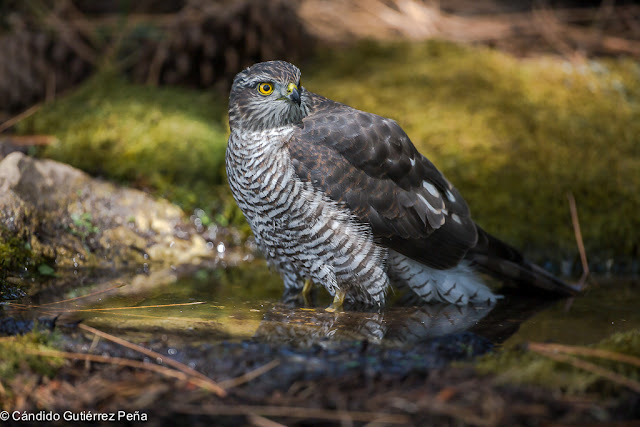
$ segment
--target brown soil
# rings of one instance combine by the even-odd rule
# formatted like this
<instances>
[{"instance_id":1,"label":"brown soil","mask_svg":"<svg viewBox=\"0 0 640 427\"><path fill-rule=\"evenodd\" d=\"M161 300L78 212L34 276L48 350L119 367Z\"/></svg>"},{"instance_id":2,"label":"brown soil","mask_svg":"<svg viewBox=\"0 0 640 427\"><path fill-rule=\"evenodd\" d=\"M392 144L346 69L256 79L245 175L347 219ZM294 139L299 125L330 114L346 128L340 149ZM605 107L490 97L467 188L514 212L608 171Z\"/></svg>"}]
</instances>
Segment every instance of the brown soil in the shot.
<instances>
[{"instance_id":1,"label":"brown soil","mask_svg":"<svg viewBox=\"0 0 640 427\"><path fill-rule=\"evenodd\" d=\"M327 349L316 347L305 349L270 345L249 341L180 349L172 356L214 378L228 375L235 378L220 383L228 390L225 398L204 390L189 382L165 377L156 373L122 366L84 361L69 361L52 380L25 373L18 376L9 385L16 397L5 400L4 407L33 411L42 408L56 412L73 411L146 413L148 418L147 425L280 425L363 425L370 423L385 425L472 425L487 426L510 425L580 425L605 421L610 422L640 418L640 396L629 393L607 400L592 396L569 397L537 388L502 385L493 377L478 376L470 365L434 367L421 363L440 351L450 357L452 337L426 342L411 349L382 349L362 343L346 343L339 348ZM93 353L136 360L146 360L131 350L102 341L97 345L79 332L74 332L65 349L82 351L91 346ZM267 369L248 382L239 373L251 372L266 365ZM477 342L473 334L466 333L452 338L454 342ZM159 341L147 345L165 356L169 349ZM383 369L385 360L405 369ZM469 356L456 358L469 361ZM487 349L475 348L480 353Z\"/></svg>"}]
</instances>

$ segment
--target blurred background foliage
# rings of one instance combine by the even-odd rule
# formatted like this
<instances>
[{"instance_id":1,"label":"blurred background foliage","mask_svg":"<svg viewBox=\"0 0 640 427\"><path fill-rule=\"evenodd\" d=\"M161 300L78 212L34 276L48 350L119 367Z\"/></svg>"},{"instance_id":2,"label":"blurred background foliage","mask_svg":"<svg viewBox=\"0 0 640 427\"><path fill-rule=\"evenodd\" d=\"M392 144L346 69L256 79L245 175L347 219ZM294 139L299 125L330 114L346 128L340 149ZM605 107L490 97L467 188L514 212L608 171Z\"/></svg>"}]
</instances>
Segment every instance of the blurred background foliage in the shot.
<instances>
[{"instance_id":1,"label":"blurred background foliage","mask_svg":"<svg viewBox=\"0 0 640 427\"><path fill-rule=\"evenodd\" d=\"M352 106L396 119L418 146L462 192L481 226L521 248L536 261L565 260L576 265L577 255L566 193L575 195L587 252L596 267L637 272L640 255L640 79L640 31L633 17L640 17L640 8L631 2L447 2L447 6L419 0L399 1L242 0L238 1L102 1L0 0L0 55L11 60L0 62L0 124L9 122L0 138L10 142L12 134L51 136L50 142L36 153L71 164L95 175L141 188L174 201L188 212L201 207L222 226L231 223L249 232L227 189L223 164L228 128L226 116L228 89L234 73L254 62L277 58L295 62L303 70L303 83L308 89ZM15 115L36 104L24 117Z\"/></svg>"}]
</instances>

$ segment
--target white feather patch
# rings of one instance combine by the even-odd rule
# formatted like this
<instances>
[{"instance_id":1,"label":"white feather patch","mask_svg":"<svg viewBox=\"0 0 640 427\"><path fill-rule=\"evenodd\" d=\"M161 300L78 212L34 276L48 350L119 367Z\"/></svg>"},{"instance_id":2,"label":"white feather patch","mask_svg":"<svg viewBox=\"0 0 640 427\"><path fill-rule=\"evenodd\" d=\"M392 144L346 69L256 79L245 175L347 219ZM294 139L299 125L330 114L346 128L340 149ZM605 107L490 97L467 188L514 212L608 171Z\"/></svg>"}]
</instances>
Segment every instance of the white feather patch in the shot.
<instances>
[{"instance_id":1,"label":"white feather patch","mask_svg":"<svg viewBox=\"0 0 640 427\"><path fill-rule=\"evenodd\" d=\"M427 302L444 302L459 305L465 305L471 303L494 303L499 296L492 293L490 289L485 285L481 279L465 261L459 263L456 267L446 270L439 270L431 268L409 258L390 249L389 254L389 275L393 283L399 286L407 286Z\"/></svg>"}]
</instances>

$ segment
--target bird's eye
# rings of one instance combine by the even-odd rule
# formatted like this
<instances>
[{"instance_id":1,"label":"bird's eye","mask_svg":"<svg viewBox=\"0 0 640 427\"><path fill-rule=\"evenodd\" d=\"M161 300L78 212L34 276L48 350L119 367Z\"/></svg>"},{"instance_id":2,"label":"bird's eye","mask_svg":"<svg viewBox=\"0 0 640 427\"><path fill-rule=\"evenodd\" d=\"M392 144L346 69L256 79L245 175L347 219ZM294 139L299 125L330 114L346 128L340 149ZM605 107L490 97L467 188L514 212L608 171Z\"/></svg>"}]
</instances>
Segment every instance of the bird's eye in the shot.
<instances>
[{"instance_id":1,"label":"bird's eye","mask_svg":"<svg viewBox=\"0 0 640 427\"><path fill-rule=\"evenodd\" d=\"M259 93L266 96L272 93L274 89L273 84L267 82L263 82L258 85L258 89Z\"/></svg>"}]
</instances>

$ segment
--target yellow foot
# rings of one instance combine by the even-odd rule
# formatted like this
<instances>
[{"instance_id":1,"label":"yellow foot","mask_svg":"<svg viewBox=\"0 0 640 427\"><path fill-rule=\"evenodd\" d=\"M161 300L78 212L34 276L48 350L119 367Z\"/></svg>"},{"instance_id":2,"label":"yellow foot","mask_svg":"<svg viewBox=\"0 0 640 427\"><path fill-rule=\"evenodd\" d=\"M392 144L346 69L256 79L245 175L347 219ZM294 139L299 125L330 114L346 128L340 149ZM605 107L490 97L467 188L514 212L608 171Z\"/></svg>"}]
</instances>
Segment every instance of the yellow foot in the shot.
<instances>
[{"instance_id":1,"label":"yellow foot","mask_svg":"<svg viewBox=\"0 0 640 427\"><path fill-rule=\"evenodd\" d=\"M313 284L311 280L312 279L307 278L305 281L301 294L303 299L303 301L306 306L310 306L311 304L311 297L310 299Z\"/></svg>"},{"instance_id":2,"label":"yellow foot","mask_svg":"<svg viewBox=\"0 0 640 427\"><path fill-rule=\"evenodd\" d=\"M330 312L332 312L341 311L343 306L344 301L346 294L343 290L338 290L335 294L334 299L331 305L325 309L325 311Z\"/></svg>"}]
</instances>

